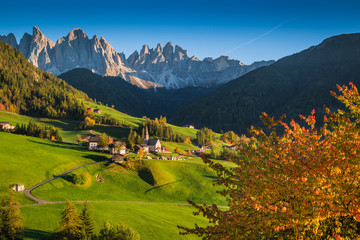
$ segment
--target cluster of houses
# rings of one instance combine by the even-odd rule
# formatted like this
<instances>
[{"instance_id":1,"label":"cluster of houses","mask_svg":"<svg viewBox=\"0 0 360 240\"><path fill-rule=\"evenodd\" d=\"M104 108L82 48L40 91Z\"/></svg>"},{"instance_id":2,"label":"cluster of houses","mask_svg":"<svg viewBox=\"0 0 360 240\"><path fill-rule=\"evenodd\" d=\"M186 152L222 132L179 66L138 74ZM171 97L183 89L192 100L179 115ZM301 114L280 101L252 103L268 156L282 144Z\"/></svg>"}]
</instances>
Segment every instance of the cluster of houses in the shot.
<instances>
[{"instance_id":1,"label":"cluster of houses","mask_svg":"<svg viewBox=\"0 0 360 240\"><path fill-rule=\"evenodd\" d=\"M89 132L91 133L81 136L81 141L88 145L89 150L98 150L107 151L111 154L114 154L112 161L118 163L123 163L126 155L126 145L125 141L114 141L114 139L109 136L109 142L108 146L104 147L100 147L100 136L96 134L92 131ZM167 149L162 147L161 143L159 139L150 139L147 126L146 129L146 133L144 137L144 144L140 144L135 146L135 151L137 154L142 147L144 153L148 153L152 152L153 153L166 152Z\"/></svg>"},{"instance_id":2,"label":"cluster of houses","mask_svg":"<svg viewBox=\"0 0 360 240\"><path fill-rule=\"evenodd\" d=\"M0 129L3 130L11 130L15 129L15 126L12 125L8 122L0 122Z\"/></svg>"}]
</instances>

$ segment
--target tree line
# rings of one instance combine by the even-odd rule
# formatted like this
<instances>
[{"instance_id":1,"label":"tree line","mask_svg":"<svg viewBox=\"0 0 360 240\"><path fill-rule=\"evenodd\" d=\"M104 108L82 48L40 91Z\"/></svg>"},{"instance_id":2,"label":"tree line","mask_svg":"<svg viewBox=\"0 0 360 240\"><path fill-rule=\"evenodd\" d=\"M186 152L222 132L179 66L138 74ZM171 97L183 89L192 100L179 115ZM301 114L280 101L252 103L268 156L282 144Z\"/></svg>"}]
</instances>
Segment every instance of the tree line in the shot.
<instances>
[{"instance_id":1,"label":"tree line","mask_svg":"<svg viewBox=\"0 0 360 240\"><path fill-rule=\"evenodd\" d=\"M47 139L54 141L57 141L62 142L62 138L59 134L58 129L57 129L53 126L43 126L30 120L28 124L16 124L14 133L29 136L42 138Z\"/></svg>"},{"instance_id":2,"label":"tree line","mask_svg":"<svg viewBox=\"0 0 360 240\"><path fill-rule=\"evenodd\" d=\"M123 224L120 224L113 226L106 221L97 233L95 229L95 222L87 202L84 203L80 213L78 211L74 204L68 201L67 200L65 208L61 213L61 219L59 223L59 228L47 239L64 240L105 240L103 239L112 240L140 240L140 235L133 229ZM20 206L18 202L15 198L14 194L11 190L8 199L2 199L0 203L0 240L18 240L23 239L24 228L23 223L23 219L20 214Z\"/></svg>"}]
</instances>

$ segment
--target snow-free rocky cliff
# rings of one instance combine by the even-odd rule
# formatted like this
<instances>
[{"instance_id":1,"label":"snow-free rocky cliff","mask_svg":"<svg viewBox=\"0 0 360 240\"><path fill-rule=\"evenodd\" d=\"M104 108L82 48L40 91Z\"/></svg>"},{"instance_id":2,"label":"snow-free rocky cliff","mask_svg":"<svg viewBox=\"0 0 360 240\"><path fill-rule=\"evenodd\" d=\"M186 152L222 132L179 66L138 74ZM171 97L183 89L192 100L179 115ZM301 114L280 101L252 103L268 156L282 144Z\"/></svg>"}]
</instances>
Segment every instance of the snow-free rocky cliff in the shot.
<instances>
[{"instance_id":1,"label":"snow-free rocky cliff","mask_svg":"<svg viewBox=\"0 0 360 240\"><path fill-rule=\"evenodd\" d=\"M120 76L132 84L142 88L160 87L163 86L167 88L181 88L189 86L197 86L208 87L225 83L238 77L254 69L272 64L275 61L264 61L256 62L250 65L244 65L239 61L223 56L215 59L207 58L201 61L195 57L189 57L188 52L177 45L174 47L170 41L163 47L159 43L155 49L150 49L148 45L144 45L140 52L136 51L127 58L123 53L117 53L111 45L102 37L100 39L95 35L90 39L81 29L77 28L73 30L65 37L58 39L56 43L46 38L44 34L40 31L38 27L34 27L32 35L25 33L18 44L14 35L11 33L6 36L0 36L0 41L4 41L20 51L30 62L41 69L56 75L63 73L75 68L87 68L100 75L113 76Z\"/></svg>"}]
</instances>

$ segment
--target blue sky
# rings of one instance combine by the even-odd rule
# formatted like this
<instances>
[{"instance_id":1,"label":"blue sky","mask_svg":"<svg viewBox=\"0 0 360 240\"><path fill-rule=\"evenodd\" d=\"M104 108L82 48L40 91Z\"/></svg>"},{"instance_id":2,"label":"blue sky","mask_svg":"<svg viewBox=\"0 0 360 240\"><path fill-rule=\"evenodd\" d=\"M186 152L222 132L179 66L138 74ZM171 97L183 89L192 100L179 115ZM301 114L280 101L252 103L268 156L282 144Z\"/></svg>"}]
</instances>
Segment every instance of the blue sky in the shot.
<instances>
[{"instance_id":1,"label":"blue sky","mask_svg":"<svg viewBox=\"0 0 360 240\"><path fill-rule=\"evenodd\" d=\"M258 60L278 59L320 43L324 39L338 34L360 32L360 1L352 0L335 1L331 0L310 1L272 0L263 1L237 0L198 1L194 0L172 1L155 0L151 1L130 0L126 1L92 1L72 1L65 0L61 1L2 1L0 12L0 36L13 32L19 41L24 32L32 33L32 26L39 26L40 30L49 38L54 41L61 37L66 35L74 28L81 27L90 38L95 34L103 37L119 52L123 52L128 56L135 50L139 50L143 44L147 44L152 48L158 43L164 44L170 41L188 50L190 56L194 55L201 59L208 57L216 58L222 55L226 55L248 64Z\"/></svg>"}]
</instances>

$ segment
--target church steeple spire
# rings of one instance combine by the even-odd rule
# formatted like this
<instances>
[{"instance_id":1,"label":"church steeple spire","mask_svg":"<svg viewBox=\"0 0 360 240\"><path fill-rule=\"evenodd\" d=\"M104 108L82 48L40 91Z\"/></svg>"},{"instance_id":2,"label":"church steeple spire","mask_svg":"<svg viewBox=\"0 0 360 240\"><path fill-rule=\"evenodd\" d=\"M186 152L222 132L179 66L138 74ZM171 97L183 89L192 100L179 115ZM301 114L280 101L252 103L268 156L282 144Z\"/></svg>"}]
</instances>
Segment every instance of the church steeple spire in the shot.
<instances>
[{"instance_id":1,"label":"church steeple spire","mask_svg":"<svg viewBox=\"0 0 360 240\"><path fill-rule=\"evenodd\" d=\"M144 143L147 144L148 144L149 138L149 134L147 125L146 124L146 129L144 139Z\"/></svg>"}]
</instances>

